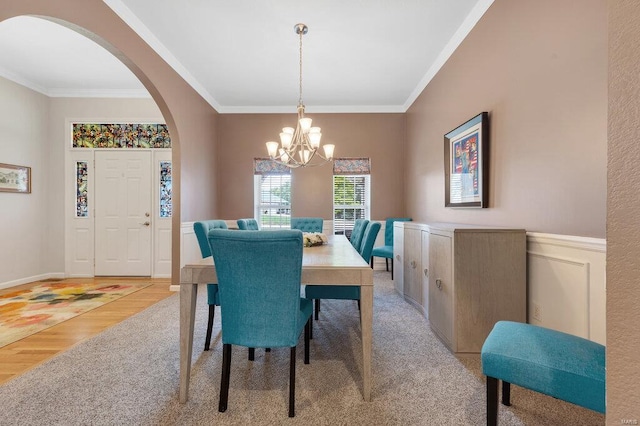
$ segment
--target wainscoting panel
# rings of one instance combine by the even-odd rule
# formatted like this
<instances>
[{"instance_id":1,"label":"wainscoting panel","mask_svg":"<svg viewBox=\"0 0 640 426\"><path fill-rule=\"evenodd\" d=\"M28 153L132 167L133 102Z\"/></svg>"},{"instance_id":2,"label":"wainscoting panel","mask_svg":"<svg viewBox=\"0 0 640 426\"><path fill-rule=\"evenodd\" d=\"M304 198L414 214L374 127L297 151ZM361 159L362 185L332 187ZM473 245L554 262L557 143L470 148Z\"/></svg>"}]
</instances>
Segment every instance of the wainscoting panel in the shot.
<instances>
[{"instance_id":1,"label":"wainscoting panel","mask_svg":"<svg viewBox=\"0 0 640 426\"><path fill-rule=\"evenodd\" d=\"M202 258L198 243L197 238L193 229L193 222L183 222L181 225L180 241L181 263L180 267L182 268L185 264L196 262Z\"/></svg>"},{"instance_id":2,"label":"wainscoting panel","mask_svg":"<svg viewBox=\"0 0 640 426\"><path fill-rule=\"evenodd\" d=\"M528 322L534 324L584 337L602 344L606 344L606 241L602 239L538 233L527 233L528 303ZM193 222L184 222L181 227L181 266L199 260L201 256L193 228ZM384 244L384 229L381 229L375 245ZM376 269L384 269L384 259L376 259L375 264ZM332 233L331 221L325 221L324 229L327 234ZM228 227L235 227L235 221L227 221ZM536 312L539 319L533 318Z\"/></svg>"},{"instance_id":3,"label":"wainscoting panel","mask_svg":"<svg viewBox=\"0 0 640 426\"><path fill-rule=\"evenodd\" d=\"M606 344L606 279L605 275L606 259L606 241L602 239L535 233L527 233L528 299L528 322L537 325L565 332L592 340L602 344Z\"/></svg>"}]
</instances>

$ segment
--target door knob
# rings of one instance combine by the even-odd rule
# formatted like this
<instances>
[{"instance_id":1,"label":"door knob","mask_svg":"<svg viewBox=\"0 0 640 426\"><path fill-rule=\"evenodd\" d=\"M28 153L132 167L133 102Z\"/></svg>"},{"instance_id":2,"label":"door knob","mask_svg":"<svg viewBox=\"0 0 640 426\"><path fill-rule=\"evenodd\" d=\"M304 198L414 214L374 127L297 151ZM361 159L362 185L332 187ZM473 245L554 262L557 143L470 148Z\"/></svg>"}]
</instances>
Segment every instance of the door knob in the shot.
<instances>
[{"instance_id":1,"label":"door knob","mask_svg":"<svg viewBox=\"0 0 640 426\"><path fill-rule=\"evenodd\" d=\"M442 290L442 281L440 279L436 279L436 287L440 290Z\"/></svg>"},{"instance_id":2,"label":"door knob","mask_svg":"<svg viewBox=\"0 0 640 426\"><path fill-rule=\"evenodd\" d=\"M148 227L149 225L150 227L150 223L149 221L147 221L143 223L141 224Z\"/></svg>"},{"instance_id":3,"label":"door knob","mask_svg":"<svg viewBox=\"0 0 640 426\"><path fill-rule=\"evenodd\" d=\"M147 211L145 214L145 217L149 217L150 215L149 211L148 213Z\"/></svg>"}]
</instances>

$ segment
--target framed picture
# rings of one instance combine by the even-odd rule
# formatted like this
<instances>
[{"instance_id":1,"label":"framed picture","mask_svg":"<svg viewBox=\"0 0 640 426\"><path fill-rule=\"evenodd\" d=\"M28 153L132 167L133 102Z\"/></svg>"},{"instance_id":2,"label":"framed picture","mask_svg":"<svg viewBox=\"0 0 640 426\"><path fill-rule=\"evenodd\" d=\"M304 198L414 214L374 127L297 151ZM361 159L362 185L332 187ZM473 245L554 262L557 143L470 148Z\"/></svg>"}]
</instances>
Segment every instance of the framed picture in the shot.
<instances>
[{"instance_id":1,"label":"framed picture","mask_svg":"<svg viewBox=\"0 0 640 426\"><path fill-rule=\"evenodd\" d=\"M484 208L488 207L488 157L489 133L488 112L483 112L444 135L445 186L445 207L469 207Z\"/></svg>"},{"instance_id":2,"label":"framed picture","mask_svg":"<svg viewBox=\"0 0 640 426\"><path fill-rule=\"evenodd\" d=\"M29 167L6 164L0 163L0 192L6 192L29 193L31 192L31 168Z\"/></svg>"}]
</instances>

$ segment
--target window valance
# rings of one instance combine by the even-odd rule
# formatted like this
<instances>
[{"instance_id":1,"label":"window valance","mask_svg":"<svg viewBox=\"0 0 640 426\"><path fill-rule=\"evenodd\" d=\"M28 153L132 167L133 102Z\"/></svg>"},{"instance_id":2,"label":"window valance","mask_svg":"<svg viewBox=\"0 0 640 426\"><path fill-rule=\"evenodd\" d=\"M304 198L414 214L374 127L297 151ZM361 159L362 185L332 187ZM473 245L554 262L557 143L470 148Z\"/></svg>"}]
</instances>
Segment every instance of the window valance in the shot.
<instances>
[{"instance_id":1,"label":"window valance","mask_svg":"<svg viewBox=\"0 0 640 426\"><path fill-rule=\"evenodd\" d=\"M333 175L365 175L371 173L371 165L370 158L334 158Z\"/></svg>"},{"instance_id":2,"label":"window valance","mask_svg":"<svg viewBox=\"0 0 640 426\"><path fill-rule=\"evenodd\" d=\"M272 160L268 158L254 158L254 175L275 174L291 174L291 168L287 166Z\"/></svg>"}]
</instances>

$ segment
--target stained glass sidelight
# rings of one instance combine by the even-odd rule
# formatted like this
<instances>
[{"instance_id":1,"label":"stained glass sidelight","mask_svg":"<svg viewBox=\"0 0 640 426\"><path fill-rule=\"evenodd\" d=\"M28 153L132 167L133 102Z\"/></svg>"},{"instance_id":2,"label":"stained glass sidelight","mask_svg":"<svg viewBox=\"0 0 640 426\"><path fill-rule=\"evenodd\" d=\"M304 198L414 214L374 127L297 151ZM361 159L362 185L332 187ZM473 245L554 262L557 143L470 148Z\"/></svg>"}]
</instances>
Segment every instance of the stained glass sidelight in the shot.
<instances>
[{"instance_id":1,"label":"stained glass sidelight","mask_svg":"<svg viewBox=\"0 0 640 426\"><path fill-rule=\"evenodd\" d=\"M160 198L159 196L160 203L160 218L172 217L172 180L171 161L160 161Z\"/></svg>"},{"instance_id":2,"label":"stained glass sidelight","mask_svg":"<svg viewBox=\"0 0 640 426\"><path fill-rule=\"evenodd\" d=\"M76 164L76 217L89 217L88 208L88 162L84 161L78 161Z\"/></svg>"}]
</instances>

